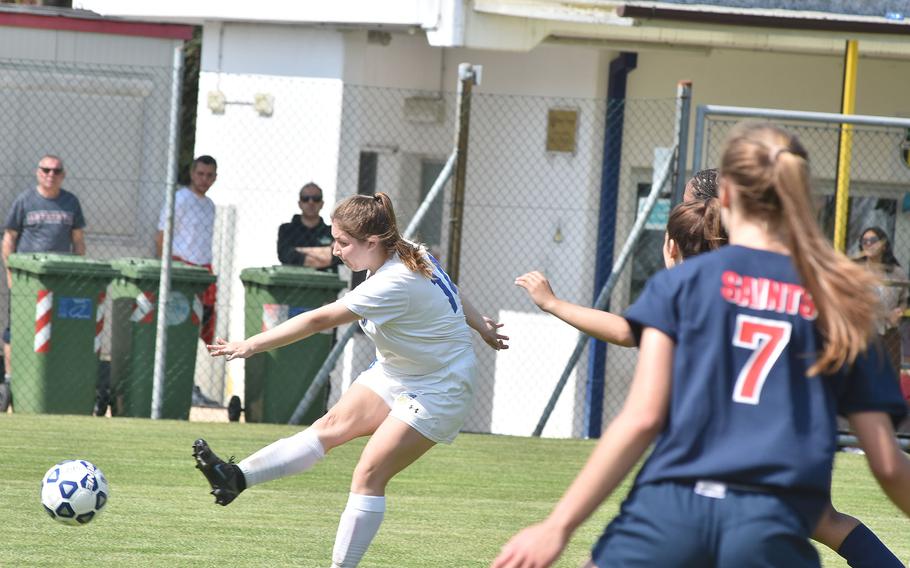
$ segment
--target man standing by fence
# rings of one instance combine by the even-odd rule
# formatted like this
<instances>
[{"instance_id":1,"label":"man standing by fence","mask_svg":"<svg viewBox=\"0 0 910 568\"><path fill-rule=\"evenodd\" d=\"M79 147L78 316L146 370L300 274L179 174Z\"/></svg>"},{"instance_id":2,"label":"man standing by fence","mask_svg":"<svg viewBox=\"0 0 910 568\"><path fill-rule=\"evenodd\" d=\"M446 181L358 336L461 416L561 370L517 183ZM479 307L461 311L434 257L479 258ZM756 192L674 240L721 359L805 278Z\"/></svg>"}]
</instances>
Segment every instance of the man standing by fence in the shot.
<instances>
[{"instance_id":1,"label":"man standing by fence","mask_svg":"<svg viewBox=\"0 0 910 568\"><path fill-rule=\"evenodd\" d=\"M34 190L29 189L18 196L13 203L6 220L2 246L2 258L6 268L8 288L12 289L12 278L8 263L9 255L15 252L57 252L85 255L84 227L85 222L80 203L76 196L62 188L65 172L62 159L57 156L47 154L40 159L36 172L37 184ZM4 379L0 386L0 412L6 412L10 402L11 361L9 317L8 324L3 333L4 363Z\"/></svg>"},{"instance_id":2,"label":"man standing by fence","mask_svg":"<svg viewBox=\"0 0 910 568\"><path fill-rule=\"evenodd\" d=\"M188 264L202 266L212 272L212 247L215 216L215 204L206 194L217 178L217 164L213 156L203 155L196 158L191 165L189 186L179 187L174 196L173 234L171 254L173 259L182 261ZM206 344L214 343L216 286L212 284L204 293L202 298L203 314L201 337ZM164 207L159 218L158 229L155 239L157 256L161 258L163 246L163 232L168 211Z\"/></svg>"}]
</instances>

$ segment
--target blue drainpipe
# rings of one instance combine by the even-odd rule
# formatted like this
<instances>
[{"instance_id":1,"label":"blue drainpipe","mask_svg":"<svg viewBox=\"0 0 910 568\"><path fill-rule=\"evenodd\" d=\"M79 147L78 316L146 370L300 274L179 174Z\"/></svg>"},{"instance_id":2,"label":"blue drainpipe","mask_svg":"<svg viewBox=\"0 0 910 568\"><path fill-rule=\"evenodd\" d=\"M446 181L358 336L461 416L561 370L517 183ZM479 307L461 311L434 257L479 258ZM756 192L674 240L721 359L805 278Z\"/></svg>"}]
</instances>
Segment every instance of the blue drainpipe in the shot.
<instances>
[{"instance_id":1,"label":"blue drainpipe","mask_svg":"<svg viewBox=\"0 0 910 568\"><path fill-rule=\"evenodd\" d=\"M621 52L619 56L611 61L609 68L607 103L602 163L601 187L597 241L595 256L594 301L611 274L613 259L616 213L618 202L620 169L624 116L628 74L637 67L637 53ZM587 438L600 438L602 425L607 344L591 338L589 348L587 386L586 390L584 431Z\"/></svg>"}]
</instances>

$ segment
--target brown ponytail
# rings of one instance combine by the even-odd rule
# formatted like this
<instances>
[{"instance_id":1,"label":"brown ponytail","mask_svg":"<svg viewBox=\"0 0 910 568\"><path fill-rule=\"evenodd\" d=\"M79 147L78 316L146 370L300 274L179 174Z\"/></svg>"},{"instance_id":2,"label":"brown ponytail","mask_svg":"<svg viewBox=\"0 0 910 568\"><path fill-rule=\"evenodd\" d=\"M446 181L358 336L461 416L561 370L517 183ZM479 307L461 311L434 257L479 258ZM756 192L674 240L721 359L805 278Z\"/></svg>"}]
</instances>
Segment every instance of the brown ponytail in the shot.
<instances>
[{"instance_id":1,"label":"brown ponytail","mask_svg":"<svg viewBox=\"0 0 910 568\"><path fill-rule=\"evenodd\" d=\"M817 327L823 339L824 348L807 374L830 373L855 360L866 348L873 333L879 302L875 289L877 279L866 270L835 250L822 233L814 216L810 195L810 182L807 152L797 138L778 128L769 125L746 123L736 127L730 134L722 160L720 176L727 181L745 215L761 219L767 223L770 231L777 233L790 251L796 268L818 311Z\"/></svg>"},{"instance_id":2,"label":"brown ponytail","mask_svg":"<svg viewBox=\"0 0 910 568\"><path fill-rule=\"evenodd\" d=\"M667 224L668 237L674 241L684 259L705 252L716 249L726 244L727 236L721 222L719 201L715 198L708 198L682 203L674 207L669 216Z\"/></svg>"},{"instance_id":3,"label":"brown ponytail","mask_svg":"<svg viewBox=\"0 0 910 568\"><path fill-rule=\"evenodd\" d=\"M359 195L349 197L339 202L332 215L332 221L353 238L359 240L365 240L370 236L377 236L381 245L391 252L397 253L405 265L412 271L421 273L427 278L431 277L433 268L427 257L423 246L404 239L399 232L392 202L387 194L380 192L373 196Z\"/></svg>"}]
</instances>

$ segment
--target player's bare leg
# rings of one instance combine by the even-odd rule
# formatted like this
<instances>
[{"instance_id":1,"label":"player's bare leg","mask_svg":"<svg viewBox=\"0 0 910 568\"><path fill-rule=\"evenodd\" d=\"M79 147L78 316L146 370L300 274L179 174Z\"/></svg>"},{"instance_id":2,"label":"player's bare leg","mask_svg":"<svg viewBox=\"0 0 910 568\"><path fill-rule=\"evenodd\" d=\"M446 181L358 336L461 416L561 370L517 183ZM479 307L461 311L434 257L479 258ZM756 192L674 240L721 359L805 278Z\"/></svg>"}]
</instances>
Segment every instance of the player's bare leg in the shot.
<instances>
[{"instance_id":1,"label":"player's bare leg","mask_svg":"<svg viewBox=\"0 0 910 568\"><path fill-rule=\"evenodd\" d=\"M245 478L247 485L251 486L306 471L323 458L328 451L354 439L373 434L389 413L389 408L382 398L365 386L354 384L329 411L309 428L297 434L277 441L240 461L238 465Z\"/></svg>"},{"instance_id":2,"label":"player's bare leg","mask_svg":"<svg viewBox=\"0 0 910 568\"><path fill-rule=\"evenodd\" d=\"M341 517L333 551L333 567L348 568L357 565L376 534L383 519L385 510L385 489L389 480L416 460L434 446L435 442L428 439L406 424L390 416L376 430L363 452L353 475L348 503Z\"/></svg>"},{"instance_id":3,"label":"player's bare leg","mask_svg":"<svg viewBox=\"0 0 910 568\"><path fill-rule=\"evenodd\" d=\"M311 428L318 432L320 441L326 452L353 439L373 434L385 420L390 410L388 406L382 398L370 389L355 383L345 392L337 403L323 416L314 423Z\"/></svg>"},{"instance_id":4,"label":"player's bare leg","mask_svg":"<svg viewBox=\"0 0 910 568\"><path fill-rule=\"evenodd\" d=\"M851 516L838 511L830 503L811 537L835 551L848 561L849 566L856 568L903 568L903 564L862 522Z\"/></svg>"}]
</instances>

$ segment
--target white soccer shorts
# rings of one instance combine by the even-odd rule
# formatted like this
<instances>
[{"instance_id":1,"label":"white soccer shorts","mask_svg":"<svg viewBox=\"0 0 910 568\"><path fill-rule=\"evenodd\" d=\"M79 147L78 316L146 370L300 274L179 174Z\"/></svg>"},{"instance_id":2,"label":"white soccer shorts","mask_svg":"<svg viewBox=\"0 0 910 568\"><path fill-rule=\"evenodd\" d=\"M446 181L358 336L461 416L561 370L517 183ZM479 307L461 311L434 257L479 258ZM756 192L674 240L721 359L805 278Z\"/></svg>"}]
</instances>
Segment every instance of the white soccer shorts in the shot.
<instances>
[{"instance_id":1,"label":"white soccer shorts","mask_svg":"<svg viewBox=\"0 0 910 568\"><path fill-rule=\"evenodd\" d=\"M476 356L471 348L451 364L429 375L417 376L388 375L378 363L359 374L355 384L360 384L369 388L383 399L390 408L390 415L407 424L427 438L437 443L451 444L460 430L471 407L474 378L476 370Z\"/></svg>"}]
</instances>

